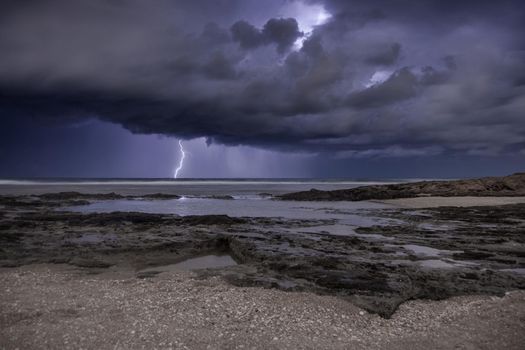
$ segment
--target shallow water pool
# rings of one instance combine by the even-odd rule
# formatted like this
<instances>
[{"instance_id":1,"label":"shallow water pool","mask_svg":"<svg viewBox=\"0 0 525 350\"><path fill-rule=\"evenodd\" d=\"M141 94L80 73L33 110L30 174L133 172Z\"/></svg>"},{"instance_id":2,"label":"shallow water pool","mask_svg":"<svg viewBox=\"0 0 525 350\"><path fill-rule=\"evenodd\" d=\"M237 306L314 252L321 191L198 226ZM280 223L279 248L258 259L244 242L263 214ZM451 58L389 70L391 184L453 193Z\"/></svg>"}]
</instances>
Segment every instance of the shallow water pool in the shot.
<instances>
[{"instance_id":1,"label":"shallow water pool","mask_svg":"<svg viewBox=\"0 0 525 350\"><path fill-rule=\"evenodd\" d=\"M199 257L187 259L178 263L172 264L153 267L140 270L141 273L148 272L161 272L184 271L211 268L222 268L237 265L237 264L230 255L225 254L223 255L207 255Z\"/></svg>"}]
</instances>

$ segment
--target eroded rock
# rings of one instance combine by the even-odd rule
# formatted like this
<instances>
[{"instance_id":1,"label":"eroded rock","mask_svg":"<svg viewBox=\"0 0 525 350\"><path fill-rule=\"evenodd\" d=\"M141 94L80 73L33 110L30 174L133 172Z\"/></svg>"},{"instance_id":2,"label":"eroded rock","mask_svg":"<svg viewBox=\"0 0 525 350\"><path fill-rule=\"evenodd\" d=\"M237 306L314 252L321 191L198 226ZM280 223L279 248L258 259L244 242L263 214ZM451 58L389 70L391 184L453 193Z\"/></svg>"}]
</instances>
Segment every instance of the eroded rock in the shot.
<instances>
[{"instance_id":1,"label":"eroded rock","mask_svg":"<svg viewBox=\"0 0 525 350\"><path fill-rule=\"evenodd\" d=\"M324 191L313 189L306 191L285 194L276 197L285 200L308 201L357 201L374 199L379 200L402 198L412 198L422 196L442 196L446 197L457 196L525 196L525 173L518 173L504 177L490 177L475 179L448 181L425 181L409 183L365 186L349 189L329 191Z\"/></svg>"}]
</instances>

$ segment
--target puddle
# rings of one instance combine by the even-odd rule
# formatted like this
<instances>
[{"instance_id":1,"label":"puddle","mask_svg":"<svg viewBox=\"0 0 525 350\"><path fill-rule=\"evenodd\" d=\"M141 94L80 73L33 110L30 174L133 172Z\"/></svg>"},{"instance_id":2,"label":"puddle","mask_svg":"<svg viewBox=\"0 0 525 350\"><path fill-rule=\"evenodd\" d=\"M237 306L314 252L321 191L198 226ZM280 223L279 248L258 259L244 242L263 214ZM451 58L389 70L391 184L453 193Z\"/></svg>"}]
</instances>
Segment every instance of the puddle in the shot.
<instances>
[{"instance_id":1,"label":"puddle","mask_svg":"<svg viewBox=\"0 0 525 350\"><path fill-rule=\"evenodd\" d=\"M457 252L458 251L442 250L441 250L425 246L410 244L406 245L402 245L403 248L412 252L417 255L421 255L431 257L437 257L444 254L449 254Z\"/></svg>"},{"instance_id":2,"label":"puddle","mask_svg":"<svg viewBox=\"0 0 525 350\"><path fill-rule=\"evenodd\" d=\"M499 271L509 272L517 274L524 276L525 276L525 268L513 268L509 269L502 269Z\"/></svg>"},{"instance_id":3,"label":"puddle","mask_svg":"<svg viewBox=\"0 0 525 350\"><path fill-rule=\"evenodd\" d=\"M79 237L68 239L69 242L79 244L95 244L100 243L106 241L116 241L117 239L117 235L111 233L107 234L93 233L86 233L84 234L83 234Z\"/></svg>"},{"instance_id":4,"label":"puddle","mask_svg":"<svg viewBox=\"0 0 525 350\"><path fill-rule=\"evenodd\" d=\"M400 251L396 251L390 254L394 256L405 257L409 255L405 253ZM387 246L393 247L397 247L394 245L385 245L385 247L389 247Z\"/></svg>"},{"instance_id":5,"label":"puddle","mask_svg":"<svg viewBox=\"0 0 525 350\"><path fill-rule=\"evenodd\" d=\"M162 214L175 214L183 216L190 215L227 215L235 217L280 217L290 219L340 219L355 226L371 226L381 224L381 219L362 215L358 211L362 209L372 210L389 208L388 205L364 201L358 202L334 202L329 204L333 212L326 213L327 203L321 202L308 202L299 207L296 202L282 201L276 201L269 199L254 198L250 196L239 197L235 200L225 200L209 198L199 198L184 196L179 199L136 201L138 200L120 200L96 201L88 205L68 207L62 210L89 213L98 213L119 211L130 212L140 212ZM339 213L338 210L344 210L344 214ZM384 224L389 224L385 219Z\"/></svg>"},{"instance_id":6,"label":"puddle","mask_svg":"<svg viewBox=\"0 0 525 350\"><path fill-rule=\"evenodd\" d=\"M351 234L351 236L366 238L374 240L386 240L388 241L395 240L395 237L389 237L379 234L369 234L353 233L355 234Z\"/></svg>"},{"instance_id":7,"label":"puddle","mask_svg":"<svg viewBox=\"0 0 525 350\"><path fill-rule=\"evenodd\" d=\"M426 230L435 231L450 231L456 228L456 226L454 225L445 224L427 223L419 223L418 228Z\"/></svg>"},{"instance_id":8,"label":"puddle","mask_svg":"<svg viewBox=\"0 0 525 350\"><path fill-rule=\"evenodd\" d=\"M479 265L475 263L462 261L458 261L451 259L439 260L441 259L433 259L413 261L400 259L392 259L389 263L395 266L412 266L417 265L423 268L440 269L445 269L467 267L473 267Z\"/></svg>"},{"instance_id":9,"label":"puddle","mask_svg":"<svg viewBox=\"0 0 525 350\"><path fill-rule=\"evenodd\" d=\"M498 228L498 226L499 225L495 224L481 223L483 224L478 224L478 227L483 228L490 228L488 229L494 228Z\"/></svg>"},{"instance_id":10,"label":"puddle","mask_svg":"<svg viewBox=\"0 0 525 350\"><path fill-rule=\"evenodd\" d=\"M419 262L421 267L432 268L440 269L443 268L452 268L456 267L456 265L440 260L424 260Z\"/></svg>"},{"instance_id":11,"label":"puddle","mask_svg":"<svg viewBox=\"0 0 525 350\"><path fill-rule=\"evenodd\" d=\"M401 266L409 266L414 264L414 262L409 260L394 259L388 262L390 265Z\"/></svg>"},{"instance_id":12,"label":"puddle","mask_svg":"<svg viewBox=\"0 0 525 350\"><path fill-rule=\"evenodd\" d=\"M414 216L431 217L432 217L432 214L429 213L424 211L414 210L408 210L404 212L405 214Z\"/></svg>"},{"instance_id":13,"label":"puddle","mask_svg":"<svg viewBox=\"0 0 525 350\"><path fill-rule=\"evenodd\" d=\"M204 256L188 259L175 264L166 265L143 269L139 271L140 273L155 272L162 272L185 271L201 269L212 268L221 268L231 266L238 265L233 259L230 255L207 255Z\"/></svg>"},{"instance_id":14,"label":"puddle","mask_svg":"<svg viewBox=\"0 0 525 350\"><path fill-rule=\"evenodd\" d=\"M418 261L421 267L434 268L446 268L463 267L472 268L479 265L479 264L473 262L465 261L458 261L451 259L441 260L435 259L432 259L428 260L424 260Z\"/></svg>"},{"instance_id":15,"label":"puddle","mask_svg":"<svg viewBox=\"0 0 525 350\"><path fill-rule=\"evenodd\" d=\"M294 282L289 280L279 280L278 283L279 287L283 289L291 289L296 287L298 285Z\"/></svg>"},{"instance_id":16,"label":"puddle","mask_svg":"<svg viewBox=\"0 0 525 350\"><path fill-rule=\"evenodd\" d=\"M313 233L323 235L352 236L365 239L380 240L394 240L395 238L386 236L379 234L363 234L355 232L354 229L356 226L344 224L335 224L331 225L324 225L308 227L302 227L297 229L296 228L287 230L291 233Z\"/></svg>"}]
</instances>

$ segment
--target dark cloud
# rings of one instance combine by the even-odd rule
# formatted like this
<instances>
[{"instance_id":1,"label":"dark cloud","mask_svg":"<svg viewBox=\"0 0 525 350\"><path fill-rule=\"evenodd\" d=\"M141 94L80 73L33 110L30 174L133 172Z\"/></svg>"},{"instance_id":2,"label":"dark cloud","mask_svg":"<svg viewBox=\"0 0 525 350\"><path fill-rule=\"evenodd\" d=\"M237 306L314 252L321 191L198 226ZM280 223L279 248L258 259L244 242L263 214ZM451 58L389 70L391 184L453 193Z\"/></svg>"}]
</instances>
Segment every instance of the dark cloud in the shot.
<instances>
[{"instance_id":1,"label":"dark cloud","mask_svg":"<svg viewBox=\"0 0 525 350\"><path fill-rule=\"evenodd\" d=\"M42 123L65 124L92 117L120 124L136 133L156 133L187 138L206 137L212 142L236 145L243 144L288 151L327 152L346 157L411 156L422 154L507 154L524 153L525 125L525 76L524 7L521 1L397 1L305 0L301 11L283 14L283 1L249 1L233 0L207 1L159 0L153 4L137 0L119 1L42 0L38 1L5 1L0 4L0 113L1 119L29 117ZM321 5L333 16L325 22L305 27L306 19L315 17Z\"/></svg>"},{"instance_id":2,"label":"dark cloud","mask_svg":"<svg viewBox=\"0 0 525 350\"><path fill-rule=\"evenodd\" d=\"M262 33L267 40L268 41L277 44L277 50L282 53L287 49L292 46L297 39L303 35L299 30L298 24L295 18L286 18L288 19L280 18L272 18L265 24Z\"/></svg>"},{"instance_id":3,"label":"dark cloud","mask_svg":"<svg viewBox=\"0 0 525 350\"><path fill-rule=\"evenodd\" d=\"M266 22L266 23L261 31L251 24L243 20L239 21L232 25L231 30L234 41L239 42L240 47L244 49L253 49L263 45L275 44L279 53L283 53L292 46L303 33L299 31L298 22L293 18L272 18Z\"/></svg>"},{"instance_id":4,"label":"dark cloud","mask_svg":"<svg viewBox=\"0 0 525 350\"><path fill-rule=\"evenodd\" d=\"M401 49L401 45L398 43L394 43L385 47L381 47L377 52L372 52L367 60L370 64L377 65L391 65L395 63L398 58L400 54Z\"/></svg>"},{"instance_id":5,"label":"dark cloud","mask_svg":"<svg viewBox=\"0 0 525 350\"><path fill-rule=\"evenodd\" d=\"M216 52L213 56L208 63L204 66L204 70L207 75L210 79L215 79L222 80L233 79L236 77L235 66L220 52Z\"/></svg>"},{"instance_id":6,"label":"dark cloud","mask_svg":"<svg viewBox=\"0 0 525 350\"><path fill-rule=\"evenodd\" d=\"M256 48L264 44L264 37L261 31L251 24L243 20L239 21L232 25L231 29L234 41L239 42L241 48L246 49L251 49Z\"/></svg>"}]
</instances>

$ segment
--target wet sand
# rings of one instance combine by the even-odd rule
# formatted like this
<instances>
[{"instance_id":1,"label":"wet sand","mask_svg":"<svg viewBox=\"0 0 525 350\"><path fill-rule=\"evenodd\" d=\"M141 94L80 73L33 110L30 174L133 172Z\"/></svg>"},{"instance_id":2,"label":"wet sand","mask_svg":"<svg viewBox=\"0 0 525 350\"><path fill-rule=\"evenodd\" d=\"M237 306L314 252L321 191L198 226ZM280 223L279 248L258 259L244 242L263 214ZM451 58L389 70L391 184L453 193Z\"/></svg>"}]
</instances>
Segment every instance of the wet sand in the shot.
<instances>
[{"instance_id":1,"label":"wet sand","mask_svg":"<svg viewBox=\"0 0 525 350\"><path fill-rule=\"evenodd\" d=\"M525 291L508 292L504 297L478 296L455 297L442 301L409 301L400 306L391 319L385 319L367 312L339 298L308 293L286 292L273 289L235 287L216 277L203 280L191 273L183 272L162 273L151 279L140 279L119 275L118 271L108 271L94 276L67 265L29 265L23 267L0 270L0 348L7 349L79 349L130 349L151 348L174 349L454 349L522 349L525 342Z\"/></svg>"}]
</instances>

